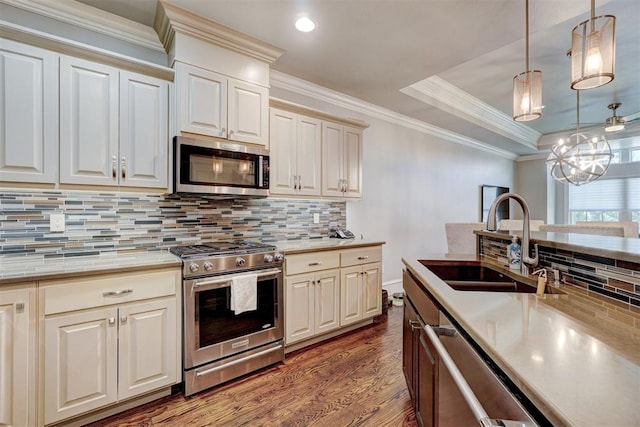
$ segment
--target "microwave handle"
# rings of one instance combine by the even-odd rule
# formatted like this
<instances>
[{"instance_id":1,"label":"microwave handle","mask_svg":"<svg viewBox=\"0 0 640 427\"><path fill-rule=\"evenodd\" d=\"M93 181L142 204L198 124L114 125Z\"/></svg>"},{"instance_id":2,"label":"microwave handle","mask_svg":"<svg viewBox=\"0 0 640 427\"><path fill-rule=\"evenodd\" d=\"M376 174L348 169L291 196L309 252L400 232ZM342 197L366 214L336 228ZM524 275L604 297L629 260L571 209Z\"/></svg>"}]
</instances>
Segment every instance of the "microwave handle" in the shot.
<instances>
[{"instance_id":1,"label":"microwave handle","mask_svg":"<svg viewBox=\"0 0 640 427\"><path fill-rule=\"evenodd\" d=\"M229 287L233 276L242 275L242 274L236 274L226 275L218 277L208 280L204 280L193 283L192 287L192 291L198 288L206 287L210 289L225 287ZM257 274L257 277L260 278L274 274L279 274L283 270L277 269L269 269Z\"/></svg>"}]
</instances>

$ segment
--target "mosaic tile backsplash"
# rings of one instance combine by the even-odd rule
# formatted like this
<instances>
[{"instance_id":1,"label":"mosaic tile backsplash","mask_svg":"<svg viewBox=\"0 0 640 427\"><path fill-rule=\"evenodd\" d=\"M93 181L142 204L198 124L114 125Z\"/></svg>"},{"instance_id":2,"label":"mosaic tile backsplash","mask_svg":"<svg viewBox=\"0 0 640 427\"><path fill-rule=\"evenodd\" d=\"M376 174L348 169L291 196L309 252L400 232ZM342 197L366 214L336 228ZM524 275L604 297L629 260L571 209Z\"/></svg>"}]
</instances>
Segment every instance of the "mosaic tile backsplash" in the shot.
<instances>
[{"instance_id":1,"label":"mosaic tile backsplash","mask_svg":"<svg viewBox=\"0 0 640 427\"><path fill-rule=\"evenodd\" d=\"M218 200L189 196L77 191L0 191L0 256L18 256L38 254L47 257L94 255L104 252L155 251L182 244L191 244L220 239L248 239L269 242L326 238L331 227L346 226L346 203L341 201L274 199L234 199ZM64 232L49 232L49 217L50 213L64 213L66 217L66 228ZM319 224L313 224L313 216L317 212L321 218Z\"/></svg>"},{"instance_id":2,"label":"mosaic tile backsplash","mask_svg":"<svg viewBox=\"0 0 640 427\"><path fill-rule=\"evenodd\" d=\"M624 303L640 308L640 264L636 263L559 249L551 248L539 245L539 266L560 270L561 281L566 284L577 286ZM506 247L508 240L496 240L480 235L480 252L484 255L506 264L507 260Z\"/></svg>"}]
</instances>

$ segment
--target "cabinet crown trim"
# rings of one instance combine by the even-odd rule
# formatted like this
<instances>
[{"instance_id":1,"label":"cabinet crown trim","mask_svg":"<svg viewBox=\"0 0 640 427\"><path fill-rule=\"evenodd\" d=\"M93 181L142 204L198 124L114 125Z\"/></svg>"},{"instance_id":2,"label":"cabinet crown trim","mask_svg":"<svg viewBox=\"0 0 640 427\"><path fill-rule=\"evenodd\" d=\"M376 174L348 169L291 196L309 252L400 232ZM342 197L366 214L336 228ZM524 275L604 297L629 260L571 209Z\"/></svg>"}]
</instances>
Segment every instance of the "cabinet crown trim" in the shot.
<instances>
[{"instance_id":1,"label":"cabinet crown trim","mask_svg":"<svg viewBox=\"0 0 640 427\"><path fill-rule=\"evenodd\" d=\"M329 114L322 111L280 99L271 97L269 101L270 107L275 108L316 118L364 130L369 127L369 124L361 120L350 118L345 118Z\"/></svg>"},{"instance_id":2,"label":"cabinet crown trim","mask_svg":"<svg viewBox=\"0 0 640 427\"><path fill-rule=\"evenodd\" d=\"M275 46L220 24L164 1L158 1L154 27L167 52L170 52L176 33L184 34L257 59L270 64L280 57L285 51Z\"/></svg>"}]
</instances>

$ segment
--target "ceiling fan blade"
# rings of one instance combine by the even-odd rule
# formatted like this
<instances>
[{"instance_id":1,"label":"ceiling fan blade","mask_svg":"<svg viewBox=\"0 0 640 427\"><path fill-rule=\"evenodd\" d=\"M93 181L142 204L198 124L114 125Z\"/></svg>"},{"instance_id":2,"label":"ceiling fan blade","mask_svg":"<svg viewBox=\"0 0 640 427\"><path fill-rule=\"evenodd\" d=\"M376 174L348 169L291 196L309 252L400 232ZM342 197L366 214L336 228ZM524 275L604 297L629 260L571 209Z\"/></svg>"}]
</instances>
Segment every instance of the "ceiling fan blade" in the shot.
<instances>
[{"instance_id":1,"label":"ceiling fan blade","mask_svg":"<svg viewBox=\"0 0 640 427\"><path fill-rule=\"evenodd\" d=\"M638 118L640 118L640 112L638 112L624 117L623 118L625 122L629 122Z\"/></svg>"}]
</instances>

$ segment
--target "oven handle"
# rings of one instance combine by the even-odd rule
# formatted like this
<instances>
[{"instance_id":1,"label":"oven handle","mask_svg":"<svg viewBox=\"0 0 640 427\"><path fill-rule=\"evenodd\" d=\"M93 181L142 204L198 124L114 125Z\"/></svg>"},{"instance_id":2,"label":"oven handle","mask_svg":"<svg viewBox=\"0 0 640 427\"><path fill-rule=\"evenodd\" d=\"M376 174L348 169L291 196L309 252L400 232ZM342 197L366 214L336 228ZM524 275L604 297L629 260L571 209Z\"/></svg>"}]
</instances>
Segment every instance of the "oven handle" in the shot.
<instances>
[{"instance_id":1,"label":"oven handle","mask_svg":"<svg viewBox=\"0 0 640 427\"><path fill-rule=\"evenodd\" d=\"M197 289L200 290L205 290L199 288L207 287L207 289L212 289L224 287L228 287L230 285L232 277L244 274L243 272L238 274L231 274L223 276L216 277L212 279L199 281L194 282L191 289L192 293ZM260 278L271 275L283 273L281 269L270 269L259 272L256 277Z\"/></svg>"},{"instance_id":2,"label":"oven handle","mask_svg":"<svg viewBox=\"0 0 640 427\"><path fill-rule=\"evenodd\" d=\"M195 374L196 377L207 375L219 370L224 369L237 364L246 362L248 360L253 359L280 349L283 347L281 343L278 345L261 351L250 355L246 357L235 360L227 363L223 365L218 366L202 371L197 371Z\"/></svg>"}]
</instances>

